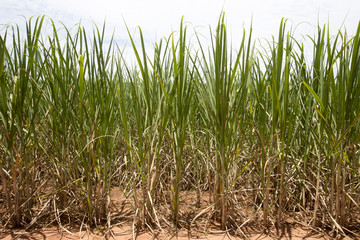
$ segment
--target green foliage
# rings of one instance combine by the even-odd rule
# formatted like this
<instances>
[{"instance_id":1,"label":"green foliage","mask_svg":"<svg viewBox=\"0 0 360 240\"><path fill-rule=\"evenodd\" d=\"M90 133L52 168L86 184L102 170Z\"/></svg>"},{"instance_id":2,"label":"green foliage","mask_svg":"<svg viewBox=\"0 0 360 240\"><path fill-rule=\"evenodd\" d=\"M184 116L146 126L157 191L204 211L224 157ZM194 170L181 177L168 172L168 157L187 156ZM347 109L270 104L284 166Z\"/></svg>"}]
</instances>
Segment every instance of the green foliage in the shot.
<instances>
[{"instance_id":1,"label":"green foliage","mask_svg":"<svg viewBox=\"0 0 360 240\"><path fill-rule=\"evenodd\" d=\"M0 177L7 217L11 220L13 226L32 224L36 213L54 217L58 222L79 221L94 225L111 223L114 207L110 200L110 190L116 186L121 188L132 207L136 225L141 228L162 225L159 215L168 216L164 208L169 210L174 226L181 227L188 216L183 211L186 192L196 192L197 200L192 223L211 207L211 215L224 229L236 226L243 203L238 196L250 198L252 205L261 210L264 224L274 219L278 225L283 221L282 215L297 211L306 220L309 215L313 226L334 226L340 230L353 224L359 210L360 91L360 24L353 38L341 31L335 36L330 36L328 27L318 28L318 34L313 38L308 38L313 44L313 59L306 59L306 48L287 31L285 19L281 21L277 40L268 43L268 52L258 50L251 37L251 28L248 34L245 30L237 51L230 46L223 12L214 33L210 31L212 45L208 48L201 43L199 33L194 34L198 42L197 50L190 45L188 30L181 19L180 30L154 44L153 60L149 58L140 27L138 43L128 31L129 38L136 60L135 67L130 67L113 38L105 42L105 25L100 29L95 25L91 36L82 26L72 31L63 26L61 31L51 20L52 36L43 36L41 32L45 18L30 19L27 23L25 39L20 33L19 26L9 27L0 37ZM204 207L201 192L208 192L210 203ZM240 195L245 188L253 193Z\"/></svg>"}]
</instances>

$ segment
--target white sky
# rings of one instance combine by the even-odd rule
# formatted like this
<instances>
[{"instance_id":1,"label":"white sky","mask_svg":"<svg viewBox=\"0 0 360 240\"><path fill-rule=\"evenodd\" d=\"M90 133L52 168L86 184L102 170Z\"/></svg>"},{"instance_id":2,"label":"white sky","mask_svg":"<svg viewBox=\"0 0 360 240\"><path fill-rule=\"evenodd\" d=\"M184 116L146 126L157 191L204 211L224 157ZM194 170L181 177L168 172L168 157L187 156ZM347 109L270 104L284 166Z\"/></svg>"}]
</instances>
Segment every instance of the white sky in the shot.
<instances>
[{"instance_id":1,"label":"white sky","mask_svg":"<svg viewBox=\"0 0 360 240\"><path fill-rule=\"evenodd\" d=\"M170 0L64 0L0 0L0 24L18 23L22 27L25 22L21 16L29 17L44 14L56 21L61 21L69 28L80 22L90 31L94 22L101 27L105 19L109 37L115 28L115 39L118 43L122 41L129 41L123 18L133 33L137 25L142 28L147 45L151 45L162 37L167 36L174 30L178 30L181 17L184 16L190 35L194 29L209 37L209 24L214 29L222 8L225 12L229 31L231 35L231 39L234 46L241 39L243 27L248 29L253 17L253 33L255 38L265 38L271 41L271 35L277 35L280 21L282 17L288 18L288 28L297 26L295 34L299 36L305 34L314 35L318 23L323 24L329 22L332 33L336 33L344 23L349 35L355 34L360 18L360 0L233 0L182 0L178 1Z\"/></svg>"}]
</instances>

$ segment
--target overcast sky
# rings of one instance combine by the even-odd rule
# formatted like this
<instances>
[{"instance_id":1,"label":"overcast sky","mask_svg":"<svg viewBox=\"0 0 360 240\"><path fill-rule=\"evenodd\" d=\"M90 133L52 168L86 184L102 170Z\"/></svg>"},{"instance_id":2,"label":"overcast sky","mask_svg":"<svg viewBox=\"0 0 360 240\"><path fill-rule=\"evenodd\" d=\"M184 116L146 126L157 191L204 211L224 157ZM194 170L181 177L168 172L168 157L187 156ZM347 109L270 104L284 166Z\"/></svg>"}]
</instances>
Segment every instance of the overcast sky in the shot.
<instances>
[{"instance_id":1,"label":"overcast sky","mask_svg":"<svg viewBox=\"0 0 360 240\"><path fill-rule=\"evenodd\" d=\"M25 22L22 16L29 17L44 14L56 21L60 21L70 28L80 22L86 27L91 29L93 22L101 26L105 19L109 36L115 28L115 39L120 42L128 39L124 23L124 19L130 30L134 31L137 25L141 27L147 43L152 44L164 36L168 36L173 30L177 30L183 15L190 31L194 29L208 35L209 25L215 28L221 10L225 10L228 27L233 44L241 38L243 27L248 29L253 18L253 35L258 38L265 38L271 40L271 35L277 35L281 17L288 18L288 27L296 28L296 35L308 34L313 36L318 23L323 24L329 22L331 31L335 33L344 25L350 35L355 33L360 17L360 0L246 0L183 0L179 1L167 0L59 0L0 0L1 4L0 13L0 24L8 24L17 23L22 27Z\"/></svg>"}]
</instances>

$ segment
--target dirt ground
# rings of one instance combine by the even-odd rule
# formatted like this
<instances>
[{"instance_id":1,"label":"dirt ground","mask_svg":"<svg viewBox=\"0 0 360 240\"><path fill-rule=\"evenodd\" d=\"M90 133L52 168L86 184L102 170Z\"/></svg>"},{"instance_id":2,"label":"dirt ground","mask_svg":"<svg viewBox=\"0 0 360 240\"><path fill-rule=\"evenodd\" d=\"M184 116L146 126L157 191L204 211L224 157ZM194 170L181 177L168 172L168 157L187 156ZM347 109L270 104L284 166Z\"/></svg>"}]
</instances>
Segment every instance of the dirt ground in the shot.
<instances>
[{"instance_id":1,"label":"dirt ground","mask_svg":"<svg viewBox=\"0 0 360 240\"><path fill-rule=\"evenodd\" d=\"M85 231L87 230L78 231L64 229L52 228L39 230L23 231L20 230L16 231L11 231L0 234L0 239L8 240L17 239L42 240L56 240L60 239L69 240L81 239L88 240L114 239L119 240L126 240L135 239L139 240L154 239L177 239L181 240L190 239L209 239L213 240L238 239L260 240L277 239L283 239L296 240L305 239L310 240L321 239L325 240L337 238L338 239L355 239L350 237L343 237L335 236L331 237L318 233L313 233L307 229L303 228L287 229L282 232L260 233L246 234L242 237L235 237L223 231L210 231L206 233L191 233L184 231L180 231L177 236L173 235L168 232L162 232L152 233L148 231L147 232L133 233L131 226L126 226L122 227L115 227L111 229L112 231L104 234Z\"/></svg>"},{"instance_id":2,"label":"dirt ground","mask_svg":"<svg viewBox=\"0 0 360 240\"><path fill-rule=\"evenodd\" d=\"M326 240L335 239L340 239L344 240L353 239L360 239L360 238L338 236L335 234L328 235L330 233L313 231L309 228L287 223L280 227L281 231L273 228L266 233L259 231L255 228L242 232L238 232L235 237L229 232L219 230L219 226L210 225L205 227L198 227L190 230L184 229L180 230L177 234L166 228L161 231L151 232L150 230L139 232L134 232L132 224L127 221L112 227L110 230L102 230L104 229L93 230L87 229L86 226L77 227L68 225L65 227L51 227L47 228L23 230L24 229L11 229L0 231L0 239L8 240L15 239L44 240L56 240L60 239L69 240L81 239L88 240L114 239L119 240L125 240L136 239L140 240L151 239L177 239L181 240L190 239L205 239L218 240L227 239L231 240L240 239L257 240L280 239L298 240L303 239L311 240L320 239ZM111 200L115 207L120 207L126 199L124 195L119 188L113 188L110 195ZM196 196L193 194L185 196L186 200L185 203L189 204L195 201ZM209 196L203 195L205 200Z\"/></svg>"}]
</instances>

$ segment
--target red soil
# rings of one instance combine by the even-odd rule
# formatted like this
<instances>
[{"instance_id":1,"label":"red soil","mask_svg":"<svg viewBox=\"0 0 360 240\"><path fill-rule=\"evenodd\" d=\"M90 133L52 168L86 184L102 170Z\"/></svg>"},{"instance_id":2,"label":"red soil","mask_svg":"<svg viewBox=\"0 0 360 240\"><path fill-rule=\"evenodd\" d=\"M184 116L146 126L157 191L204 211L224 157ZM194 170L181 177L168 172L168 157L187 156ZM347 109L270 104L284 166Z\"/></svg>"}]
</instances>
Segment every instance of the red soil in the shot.
<instances>
[{"instance_id":1,"label":"red soil","mask_svg":"<svg viewBox=\"0 0 360 240\"><path fill-rule=\"evenodd\" d=\"M190 230L181 230L176 234L167 228L162 231L151 232L150 230L139 232L134 232L132 225L128 220L123 223L113 227L109 230L95 229L89 230L86 226L78 227L54 227L39 229L21 230L7 230L0 233L0 239L8 240L13 239L49 240L66 239L90 239L94 240L107 239L117 239L121 240L136 239L140 240L151 239L177 239L181 240L190 239L210 239L214 240L227 239L246 239L253 240L282 239L296 240L303 239L311 240L316 239L334 239L334 238L347 240L355 238L348 238L334 235L330 237L318 232L311 231L311 229L290 223L286 223L282 226L282 230L278 230L272 229L266 234L256 230L256 228L248 229L243 232L237 232L238 237L233 236L229 233L221 230L212 224L198 225ZM127 201L124 195L119 188L114 188L111 194L111 200L115 207L120 207L124 205L124 201ZM184 196L184 202L187 206L184 211L190 206L189 202L196 202L196 194L189 194ZM205 205L209 197L206 194L201 194Z\"/></svg>"}]
</instances>

